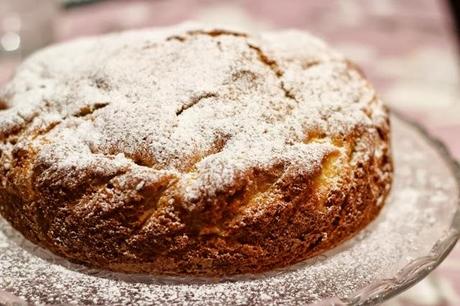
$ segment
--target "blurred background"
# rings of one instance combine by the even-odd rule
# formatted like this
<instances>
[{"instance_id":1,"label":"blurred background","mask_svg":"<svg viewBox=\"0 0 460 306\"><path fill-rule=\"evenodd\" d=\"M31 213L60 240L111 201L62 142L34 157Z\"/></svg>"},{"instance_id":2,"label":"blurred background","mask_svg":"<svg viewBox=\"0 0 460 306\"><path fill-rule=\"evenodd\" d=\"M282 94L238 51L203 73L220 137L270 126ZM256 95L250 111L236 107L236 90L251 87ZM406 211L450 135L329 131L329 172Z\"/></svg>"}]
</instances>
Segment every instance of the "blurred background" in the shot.
<instances>
[{"instance_id":1,"label":"blurred background","mask_svg":"<svg viewBox=\"0 0 460 306\"><path fill-rule=\"evenodd\" d=\"M431 132L446 142L455 156L460 159L460 43L460 0L332 0L319 1L311 0L235 0L231 1L205 0L109 0L101 1L79 0L0 0L0 86L8 80L21 60L32 52L49 44L77 37L141 27L170 25L189 19L212 23L226 24L257 31L262 30L291 27L303 29L321 37L361 66L382 97L389 105L426 126ZM415 306L420 305L460 305L460 245L453 252L440 267L426 279L402 295L389 301L385 305Z\"/></svg>"}]
</instances>

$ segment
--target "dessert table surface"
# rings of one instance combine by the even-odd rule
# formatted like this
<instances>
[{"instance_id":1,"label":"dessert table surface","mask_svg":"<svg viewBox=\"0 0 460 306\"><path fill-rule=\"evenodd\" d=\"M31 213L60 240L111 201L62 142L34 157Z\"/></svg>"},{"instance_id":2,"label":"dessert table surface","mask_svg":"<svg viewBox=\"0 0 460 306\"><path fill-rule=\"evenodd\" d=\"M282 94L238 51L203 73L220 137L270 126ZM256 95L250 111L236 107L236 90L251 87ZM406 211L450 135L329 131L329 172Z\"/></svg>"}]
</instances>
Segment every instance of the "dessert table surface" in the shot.
<instances>
[{"instance_id":1,"label":"dessert table surface","mask_svg":"<svg viewBox=\"0 0 460 306\"><path fill-rule=\"evenodd\" d=\"M267 30L282 28L297 28L306 30L321 37L361 66L384 100L388 105L425 126L431 133L445 142L454 156L460 160L460 78L459 45L452 28L447 2L439 0L407 0L403 1L389 0L312 1L294 0L283 1L251 0L224 1L210 0L178 0L156 1L107 1L66 10L58 11L53 19L54 41L63 41L74 37L148 26L165 26L191 19L203 22L234 26L252 31ZM445 305L460 305L460 243L438 268L422 281L406 292L388 301L384 305L392 306ZM10 57L0 52L0 86L6 82L23 56L17 53Z\"/></svg>"}]
</instances>

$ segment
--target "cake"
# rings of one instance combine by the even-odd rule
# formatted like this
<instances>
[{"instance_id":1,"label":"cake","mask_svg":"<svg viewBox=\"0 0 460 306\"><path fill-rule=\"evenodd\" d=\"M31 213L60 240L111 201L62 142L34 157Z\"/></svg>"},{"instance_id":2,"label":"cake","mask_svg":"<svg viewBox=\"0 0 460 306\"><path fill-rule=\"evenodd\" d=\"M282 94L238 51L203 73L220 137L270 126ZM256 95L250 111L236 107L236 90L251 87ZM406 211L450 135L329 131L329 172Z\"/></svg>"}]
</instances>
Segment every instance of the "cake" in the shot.
<instances>
[{"instance_id":1,"label":"cake","mask_svg":"<svg viewBox=\"0 0 460 306\"><path fill-rule=\"evenodd\" d=\"M320 40L304 32L291 30L253 34L213 27L187 24L166 28L131 31L75 40L49 47L30 56L19 68L0 94L0 213L16 229L32 242L73 262L108 270L133 273L216 276L262 272L290 265L327 251L356 234L377 216L391 187L393 169L390 148L389 112L359 68Z\"/></svg>"}]
</instances>

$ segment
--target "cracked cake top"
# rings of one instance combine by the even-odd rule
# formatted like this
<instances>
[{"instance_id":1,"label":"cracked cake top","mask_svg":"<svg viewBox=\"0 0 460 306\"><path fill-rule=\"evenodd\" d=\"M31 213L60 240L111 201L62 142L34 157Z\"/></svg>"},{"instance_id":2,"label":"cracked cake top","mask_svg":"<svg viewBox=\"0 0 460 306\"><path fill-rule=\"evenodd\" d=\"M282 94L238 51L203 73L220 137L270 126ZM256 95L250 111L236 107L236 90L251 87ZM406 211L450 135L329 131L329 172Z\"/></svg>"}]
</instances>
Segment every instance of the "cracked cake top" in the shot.
<instances>
[{"instance_id":1,"label":"cracked cake top","mask_svg":"<svg viewBox=\"0 0 460 306\"><path fill-rule=\"evenodd\" d=\"M335 136L345 136L358 127L372 126L385 118L381 102L357 69L321 41L303 32L289 31L252 35L185 24L180 28L119 33L95 38L85 38L51 47L34 54L19 69L0 95L0 100L6 109L0 112L0 138L5 139L20 135L13 144L9 141L2 142L0 149L7 156L19 155L21 149L35 153L37 164L53 165L42 176L54 176L62 172L60 183L70 188L88 172L107 177L129 172L141 179L135 188L142 188L145 181L160 180L173 177L182 188L184 197L191 201L203 195L212 196L220 191L235 188L239 177L254 167L264 169L280 164L296 173L313 171L327 154L344 149L332 142ZM6 157L4 167L9 167Z\"/></svg>"}]
</instances>

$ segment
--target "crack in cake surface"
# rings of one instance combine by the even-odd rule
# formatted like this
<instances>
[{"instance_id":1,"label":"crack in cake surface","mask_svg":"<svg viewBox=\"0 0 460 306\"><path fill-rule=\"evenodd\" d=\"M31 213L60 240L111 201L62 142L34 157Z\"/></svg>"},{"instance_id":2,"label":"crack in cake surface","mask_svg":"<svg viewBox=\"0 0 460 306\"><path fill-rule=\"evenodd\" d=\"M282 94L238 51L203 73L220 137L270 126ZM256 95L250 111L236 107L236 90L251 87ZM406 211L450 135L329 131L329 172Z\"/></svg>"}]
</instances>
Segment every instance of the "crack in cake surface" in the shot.
<instances>
[{"instance_id":1,"label":"crack in cake surface","mask_svg":"<svg viewBox=\"0 0 460 306\"><path fill-rule=\"evenodd\" d=\"M77 113L73 114L74 117L84 117L92 114L97 110L102 109L110 104L111 103L105 102L99 102L101 103L96 103L88 105L80 109Z\"/></svg>"},{"instance_id":2,"label":"crack in cake surface","mask_svg":"<svg viewBox=\"0 0 460 306\"><path fill-rule=\"evenodd\" d=\"M217 94L213 93L206 93L193 97L192 97L189 102L186 103L181 106L179 110L176 111L176 115L180 116L183 112L192 107L198 103L202 100L210 98L214 98L217 97Z\"/></svg>"}]
</instances>

